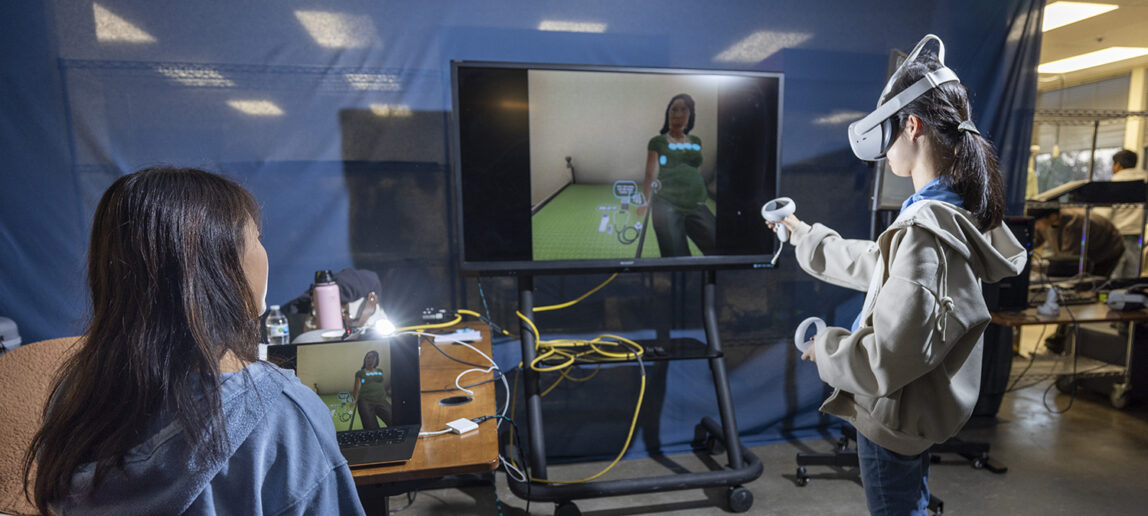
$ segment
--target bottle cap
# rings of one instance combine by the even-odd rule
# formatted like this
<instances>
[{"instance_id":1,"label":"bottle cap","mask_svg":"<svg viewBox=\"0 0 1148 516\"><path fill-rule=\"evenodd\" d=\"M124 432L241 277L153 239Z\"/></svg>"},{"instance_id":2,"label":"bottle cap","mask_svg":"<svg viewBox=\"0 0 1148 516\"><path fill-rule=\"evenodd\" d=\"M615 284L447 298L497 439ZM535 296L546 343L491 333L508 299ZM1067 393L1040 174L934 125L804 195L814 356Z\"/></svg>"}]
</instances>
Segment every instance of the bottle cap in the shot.
<instances>
[{"instance_id":1,"label":"bottle cap","mask_svg":"<svg viewBox=\"0 0 1148 516\"><path fill-rule=\"evenodd\" d=\"M270 305L270 310L275 311L280 310L280 305Z\"/></svg>"},{"instance_id":2,"label":"bottle cap","mask_svg":"<svg viewBox=\"0 0 1148 516\"><path fill-rule=\"evenodd\" d=\"M315 284L334 283L335 281L333 274L330 270L320 270L315 272Z\"/></svg>"}]
</instances>

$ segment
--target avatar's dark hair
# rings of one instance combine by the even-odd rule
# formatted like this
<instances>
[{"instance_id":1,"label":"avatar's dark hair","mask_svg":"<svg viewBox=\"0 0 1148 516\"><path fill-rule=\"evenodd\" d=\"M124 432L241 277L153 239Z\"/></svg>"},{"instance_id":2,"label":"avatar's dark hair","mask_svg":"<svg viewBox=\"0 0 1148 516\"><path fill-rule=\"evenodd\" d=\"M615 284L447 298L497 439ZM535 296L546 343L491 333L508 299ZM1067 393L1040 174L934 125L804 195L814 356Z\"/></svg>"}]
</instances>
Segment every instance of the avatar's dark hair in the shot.
<instances>
[{"instance_id":1,"label":"avatar's dark hair","mask_svg":"<svg viewBox=\"0 0 1148 516\"><path fill-rule=\"evenodd\" d=\"M673 96L666 107L663 126L660 131L660 134L665 134L669 132L669 112L674 102L680 99L682 99L691 112L686 126L684 129L684 133L688 134L694 126L695 120L695 103L691 96L684 93Z\"/></svg>"},{"instance_id":2,"label":"avatar's dark hair","mask_svg":"<svg viewBox=\"0 0 1148 516\"><path fill-rule=\"evenodd\" d=\"M43 423L24 458L25 493L34 484L34 503L41 512L50 514L49 504L72 494L72 477L84 463L95 462L93 491L113 468L123 468L125 453L148 437L145 433L159 414L167 414L184 429L184 436L199 461L226 459L228 443L219 395L220 361L229 351L245 362L257 361L258 328L254 321L261 315L262 303L251 289L242 265L248 222L260 220L258 205L252 195L233 181L202 170L160 167L146 169L119 178L105 192L94 215L88 259L88 281L91 298L91 317L80 349L62 368L52 388L52 403L44 410ZM38 467L32 480L31 469L34 462Z\"/></svg>"},{"instance_id":3,"label":"avatar's dark hair","mask_svg":"<svg viewBox=\"0 0 1148 516\"><path fill-rule=\"evenodd\" d=\"M896 116L897 132L909 115L916 115L921 121L923 130L932 143L937 171L961 198L965 209L972 213L981 232L1000 226L1005 210L1004 183L999 171L996 151L988 140L975 132L957 129L963 120L972 120L967 88L958 82L947 82L929 90L901 109ZM891 98L942 65L932 54L923 53L916 59L906 65L887 96Z\"/></svg>"},{"instance_id":4,"label":"avatar's dark hair","mask_svg":"<svg viewBox=\"0 0 1148 516\"><path fill-rule=\"evenodd\" d=\"M378 352L374 350L370 350L364 355L362 369L367 369L368 359L373 356L375 361L375 367L378 367L380 364L380 358Z\"/></svg>"}]
</instances>

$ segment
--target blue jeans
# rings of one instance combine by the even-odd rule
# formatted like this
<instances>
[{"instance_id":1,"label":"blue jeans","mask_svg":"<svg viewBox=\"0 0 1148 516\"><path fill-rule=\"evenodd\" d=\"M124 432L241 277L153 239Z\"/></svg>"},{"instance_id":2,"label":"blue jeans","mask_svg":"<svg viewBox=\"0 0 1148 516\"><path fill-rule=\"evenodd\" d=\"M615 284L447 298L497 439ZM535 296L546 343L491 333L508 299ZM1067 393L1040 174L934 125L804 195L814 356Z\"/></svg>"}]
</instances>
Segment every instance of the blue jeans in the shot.
<instances>
[{"instance_id":1,"label":"blue jeans","mask_svg":"<svg viewBox=\"0 0 1148 516\"><path fill-rule=\"evenodd\" d=\"M926 515L930 498L927 481L930 458L929 451L913 456L905 456L891 451L869 440L858 431L857 436L857 446L860 469L867 505L871 515L889 516Z\"/></svg>"}]
</instances>

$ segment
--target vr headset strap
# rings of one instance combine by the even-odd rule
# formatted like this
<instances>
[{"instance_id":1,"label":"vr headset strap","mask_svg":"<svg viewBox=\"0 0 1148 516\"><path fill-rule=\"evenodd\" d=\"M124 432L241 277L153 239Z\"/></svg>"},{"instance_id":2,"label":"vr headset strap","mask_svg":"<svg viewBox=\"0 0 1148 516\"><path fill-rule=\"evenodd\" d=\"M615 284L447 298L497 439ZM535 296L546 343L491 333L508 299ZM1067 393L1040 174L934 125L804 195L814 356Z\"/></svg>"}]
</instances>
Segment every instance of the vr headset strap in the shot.
<instances>
[{"instance_id":1,"label":"vr headset strap","mask_svg":"<svg viewBox=\"0 0 1148 516\"><path fill-rule=\"evenodd\" d=\"M885 120L892 116L904 106L931 89L947 82L959 81L957 75L950 68L944 67L927 74L915 83L882 104L875 110L856 123L856 133L861 134L874 128Z\"/></svg>"}]
</instances>

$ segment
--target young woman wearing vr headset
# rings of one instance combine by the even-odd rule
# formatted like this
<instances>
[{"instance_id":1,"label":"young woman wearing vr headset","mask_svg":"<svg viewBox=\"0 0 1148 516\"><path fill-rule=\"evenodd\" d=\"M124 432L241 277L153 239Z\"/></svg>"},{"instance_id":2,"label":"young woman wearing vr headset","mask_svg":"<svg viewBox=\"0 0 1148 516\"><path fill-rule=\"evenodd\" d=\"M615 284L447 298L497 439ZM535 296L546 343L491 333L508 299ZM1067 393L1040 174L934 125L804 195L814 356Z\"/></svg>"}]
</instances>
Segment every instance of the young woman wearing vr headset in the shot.
<instances>
[{"instance_id":1,"label":"young woman wearing vr headset","mask_svg":"<svg viewBox=\"0 0 1148 516\"><path fill-rule=\"evenodd\" d=\"M886 85L875 111L848 128L853 153L863 160L887 159L895 175L912 179L916 192L906 200L896 220L874 241L845 239L822 224L808 225L792 214L780 221L789 230L799 267L820 280L866 292L863 308L851 328L825 328L801 358L815 362L821 379L836 388L820 410L844 418L858 429L858 452L868 508L872 514L924 514L929 500L927 481L930 447L955 435L969 418L979 395L983 333L991 318L981 295L980 281L996 281L1020 273L1026 259L1024 249L1001 223L1005 196L994 149L972 124L968 94L953 71L944 66L944 48L938 37L929 34L918 44ZM921 52L931 39L940 46L936 55Z\"/></svg>"}]
</instances>

